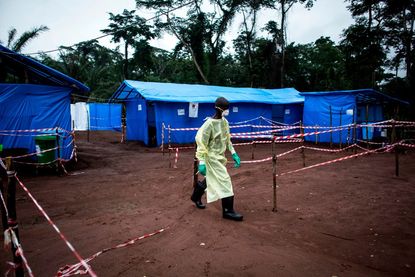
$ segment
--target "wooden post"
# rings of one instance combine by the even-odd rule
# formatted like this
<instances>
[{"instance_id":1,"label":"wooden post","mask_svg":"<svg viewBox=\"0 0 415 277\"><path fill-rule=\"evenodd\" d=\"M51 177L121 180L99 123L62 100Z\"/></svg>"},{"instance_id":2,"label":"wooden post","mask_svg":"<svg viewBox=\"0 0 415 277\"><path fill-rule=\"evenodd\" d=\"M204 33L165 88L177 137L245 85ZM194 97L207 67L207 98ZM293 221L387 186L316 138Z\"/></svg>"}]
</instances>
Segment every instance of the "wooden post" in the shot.
<instances>
[{"instance_id":1,"label":"wooden post","mask_svg":"<svg viewBox=\"0 0 415 277\"><path fill-rule=\"evenodd\" d=\"M399 149L397 145L396 145L394 149L395 157L395 176L398 177L399 175ZM392 144L396 143L397 139L396 128L395 123L396 125L395 120L392 120L392 129L391 140L391 144Z\"/></svg>"},{"instance_id":2,"label":"wooden post","mask_svg":"<svg viewBox=\"0 0 415 277\"><path fill-rule=\"evenodd\" d=\"M353 116L352 120L353 124L353 132L352 136L353 144L357 144L357 139L356 141L357 132L356 134L357 130L356 127L357 127L356 123L357 119L357 110L356 106L354 106L353 111ZM354 154L358 153L357 152L357 148L355 145L354 150Z\"/></svg>"},{"instance_id":3,"label":"wooden post","mask_svg":"<svg viewBox=\"0 0 415 277\"><path fill-rule=\"evenodd\" d=\"M168 126L168 143L169 159L169 168L171 168L171 138L170 123Z\"/></svg>"},{"instance_id":4,"label":"wooden post","mask_svg":"<svg viewBox=\"0 0 415 277\"><path fill-rule=\"evenodd\" d=\"M273 207L272 211L275 212L277 212L277 183L276 179L277 167L277 158L275 152L273 155L273 160L272 158L273 164L273 168L272 173L273 171Z\"/></svg>"},{"instance_id":5,"label":"wooden post","mask_svg":"<svg viewBox=\"0 0 415 277\"><path fill-rule=\"evenodd\" d=\"M301 153L302 155L303 167L305 167L305 157L304 142L304 129L302 121L300 121L300 133L301 131L303 141L302 146Z\"/></svg>"},{"instance_id":6,"label":"wooden post","mask_svg":"<svg viewBox=\"0 0 415 277\"><path fill-rule=\"evenodd\" d=\"M341 150L342 146L342 130L343 129L339 130L339 147ZM341 128L342 125L342 116L343 108L340 109L339 120L339 124Z\"/></svg>"},{"instance_id":7,"label":"wooden post","mask_svg":"<svg viewBox=\"0 0 415 277\"><path fill-rule=\"evenodd\" d=\"M350 142L351 128L349 124L347 132L347 146L350 146ZM348 151L347 149L346 151Z\"/></svg>"},{"instance_id":8,"label":"wooden post","mask_svg":"<svg viewBox=\"0 0 415 277\"><path fill-rule=\"evenodd\" d=\"M370 127L366 126L366 144L366 148L369 149L369 140L368 133L369 135L369 130L368 128ZM369 117L369 104L366 104L366 119L365 117L366 121L366 125L367 125L368 125Z\"/></svg>"},{"instance_id":9,"label":"wooden post","mask_svg":"<svg viewBox=\"0 0 415 277\"><path fill-rule=\"evenodd\" d=\"M256 146L255 139L253 140L251 145L253 146L251 146L252 152L251 159L254 160L255 158L255 154L254 154Z\"/></svg>"},{"instance_id":10,"label":"wooden post","mask_svg":"<svg viewBox=\"0 0 415 277\"><path fill-rule=\"evenodd\" d=\"M87 142L91 141L90 140L90 113L88 108L87 111L87 119L88 123L87 128Z\"/></svg>"},{"instance_id":11,"label":"wooden post","mask_svg":"<svg viewBox=\"0 0 415 277\"><path fill-rule=\"evenodd\" d=\"M162 151L163 157L165 153L164 148L164 137L165 133L164 135L165 125L163 121L162 124L162 129L161 138L162 140L161 145Z\"/></svg>"},{"instance_id":12,"label":"wooden post","mask_svg":"<svg viewBox=\"0 0 415 277\"><path fill-rule=\"evenodd\" d=\"M57 161L56 165L56 169L58 176L60 173L61 158L60 155L60 139L58 127L57 126L55 130L56 132L56 148L57 146L56 153L57 153L56 156Z\"/></svg>"},{"instance_id":13,"label":"wooden post","mask_svg":"<svg viewBox=\"0 0 415 277\"><path fill-rule=\"evenodd\" d=\"M330 148L332 148L332 141L333 143L332 139L333 135L332 126L332 107L330 104L329 108L330 122Z\"/></svg>"},{"instance_id":14,"label":"wooden post","mask_svg":"<svg viewBox=\"0 0 415 277\"><path fill-rule=\"evenodd\" d=\"M12 162L11 158L9 158L6 164L7 166L8 183L7 186L7 197L6 202L8 213L7 227L12 229L16 235L17 240L20 241L18 227L17 223L16 202L16 182L15 173ZM13 262L19 266L15 270L15 276L20 277L24 276L24 269L21 256L16 254L17 249L12 242L12 248Z\"/></svg>"}]
</instances>

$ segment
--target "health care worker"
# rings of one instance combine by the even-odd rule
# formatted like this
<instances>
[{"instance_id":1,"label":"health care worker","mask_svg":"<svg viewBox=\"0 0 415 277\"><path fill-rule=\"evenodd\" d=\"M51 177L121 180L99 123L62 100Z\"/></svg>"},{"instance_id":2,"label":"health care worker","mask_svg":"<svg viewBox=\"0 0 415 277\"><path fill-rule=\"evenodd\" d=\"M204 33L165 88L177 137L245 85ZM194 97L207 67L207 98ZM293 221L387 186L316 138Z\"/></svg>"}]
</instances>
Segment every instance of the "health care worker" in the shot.
<instances>
[{"instance_id":1,"label":"health care worker","mask_svg":"<svg viewBox=\"0 0 415 277\"><path fill-rule=\"evenodd\" d=\"M239 221L243 221L243 216L233 210L234 201L234 195L231 180L226 168L226 164L227 160L225 156L226 147L232 154L237 169L240 165L240 159L237 153L236 153L230 140L229 122L224 118L229 114L229 103L227 99L223 97L219 97L215 102L215 114L212 118L208 118L197 132L196 137L197 149L196 156L199 161L199 173L207 177L202 181L197 182L192 195L191 200L195 203L197 207L202 209L206 206L200 201L206 188L207 188L207 203L213 202L219 199L222 199L223 218Z\"/></svg>"}]
</instances>

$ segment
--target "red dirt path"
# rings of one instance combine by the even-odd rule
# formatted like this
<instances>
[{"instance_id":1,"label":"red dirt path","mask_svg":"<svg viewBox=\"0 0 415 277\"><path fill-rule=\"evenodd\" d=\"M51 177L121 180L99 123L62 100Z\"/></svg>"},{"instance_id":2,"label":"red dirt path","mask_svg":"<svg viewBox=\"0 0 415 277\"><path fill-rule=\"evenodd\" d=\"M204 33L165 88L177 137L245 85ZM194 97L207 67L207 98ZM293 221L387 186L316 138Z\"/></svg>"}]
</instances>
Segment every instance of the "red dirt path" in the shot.
<instances>
[{"instance_id":1,"label":"red dirt path","mask_svg":"<svg viewBox=\"0 0 415 277\"><path fill-rule=\"evenodd\" d=\"M394 154L375 154L289 175L278 177L278 213L272 213L272 167L270 162L258 164L244 164L240 169L228 168L234 184L236 210L244 215L244 222L232 222L221 218L221 207L219 202L208 205L206 210L197 210L190 200L192 176L192 151L180 152L178 169L168 168L168 155L163 156L157 149L150 149L133 142L119 144L120 134L109 132L93 132L88 143L85 134L78 134L79 162L69 177L52 176L22 177L23 181L35 197L84 258L101 250L164 227L170 227L167 231L128 247L107 252L90 263L98 276L340 276L415 276L415 151L401 156L401 177L394 177ZM36 276L53 276L62 265L77 263L76 259L22 190L18 188L17 209L21 240L28 260ZM302 167L301 153L296 152L278 160L278 173ZM308 165L347 155L352 153L333 154L306 150L306 161ZM260 145L255 150L256 160L270 156L270 145ZM236 147L243 161L251 158L251 146ZM278 153L294 148L296 144L277 145ZM4 272L4 261L10 258L2 250L0 272Z\"/></svg>"}]
</instances>

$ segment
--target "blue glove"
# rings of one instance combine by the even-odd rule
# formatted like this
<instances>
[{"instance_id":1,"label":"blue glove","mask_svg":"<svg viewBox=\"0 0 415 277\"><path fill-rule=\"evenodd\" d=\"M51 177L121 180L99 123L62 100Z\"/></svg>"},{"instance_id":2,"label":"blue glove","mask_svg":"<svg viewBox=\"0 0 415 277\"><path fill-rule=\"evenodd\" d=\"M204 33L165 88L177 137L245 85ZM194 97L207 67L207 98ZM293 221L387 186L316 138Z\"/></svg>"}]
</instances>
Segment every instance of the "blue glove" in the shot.
<instances>
[{"instance_id":1,"label":"blue glove","mask_svg":"<svg viewBox=\"0 0 415 277\"><path fill-rule=\"evenodd\" d=\"M199 163L198 167L199 173L203 175L204 176L206 176L206 166L205 164L201 164Z\"/></svg>"},{"instance_id":2,"label":"blue glove","mask_svg":"<svg viewBox=\"0 0 415 277\"><path fill-rule=\"evenodd\" d=\"M237 153L236 152L232 154L233 159L235 162L234 168L235 166L235 168L239 168L240 167L240 163L241 161Z\"/></svg>"}]
</instances>

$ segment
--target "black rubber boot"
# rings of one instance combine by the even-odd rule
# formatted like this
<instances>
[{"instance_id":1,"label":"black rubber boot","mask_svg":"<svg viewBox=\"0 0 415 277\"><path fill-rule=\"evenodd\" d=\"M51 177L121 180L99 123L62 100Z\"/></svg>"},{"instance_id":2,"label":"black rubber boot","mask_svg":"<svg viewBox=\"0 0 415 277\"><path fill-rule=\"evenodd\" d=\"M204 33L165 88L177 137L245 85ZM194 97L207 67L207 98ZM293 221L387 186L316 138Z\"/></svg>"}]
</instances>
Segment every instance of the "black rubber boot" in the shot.
<instances>
[{"instance_id":1,"label":"black rubber boot","mask_svg":"<svg viewBox=\"0 0 415 277\"><path fill-rule=\"evenodd\" d=\"M222 198L222 200L223 218L232 220L237 221L241 221L243 220L243 216L240 214L234 211L233 207L234 201L234 196L230 196L232 197Z\"/></svg>"},{"instance_id":2,"label":"black rubber boot","mask_svg":"<svg viewBox=\"0 0 415 277\"><path fill-rule=\"evenodd\" d=\"M193 193L191 197L191 199L195 204L197 208L201 209L205 209L206 206L202 203L201 199L204 193L207 186L206 184L206 180L205 179L202 181L198 181L195 187L194 188Z\"/></svg>"}]
</instances>

